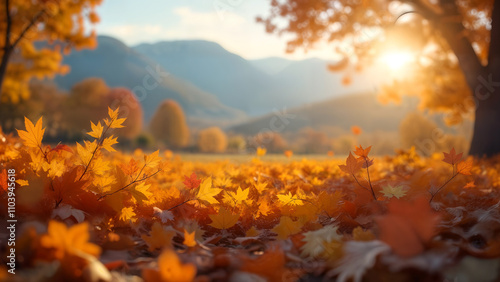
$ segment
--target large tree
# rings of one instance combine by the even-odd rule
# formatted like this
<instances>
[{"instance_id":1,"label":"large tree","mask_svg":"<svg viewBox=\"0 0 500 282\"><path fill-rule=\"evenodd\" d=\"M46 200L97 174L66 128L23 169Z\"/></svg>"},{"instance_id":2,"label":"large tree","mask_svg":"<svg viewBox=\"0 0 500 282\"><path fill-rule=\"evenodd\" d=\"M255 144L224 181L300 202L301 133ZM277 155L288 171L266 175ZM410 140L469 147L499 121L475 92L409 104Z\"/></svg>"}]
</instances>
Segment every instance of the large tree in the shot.
<instances>
[{"instance_id":1,"label":"large tree","mask_svg":"<svg viewBox=\"0 0 500 282\"><path fill-rule=\"evenodd\" d=\"M459 123L467 112L475 112L474 131L469 153L476 156L490 156L500 153L500 1L490 0L402 0L398 1L386 0L271 0L271 13L266 17L257 19L265 24L268 32L284 33L292 36L288 43L288 52L300 47L310 48L320 41L351 43L349 48L341 44L335 44L337 53L344 55L344 59L332 69L353 65L359 68L371 62L382 53L409 50L418 58L412 65L413 75L384 89L383 97L398 100L401 94L413 94L421 96L421 106L427 109L448 112L448 123Z\"/></svg>"},{"instance_id":2,"label":"large tree","mask_svg":"<svg viewBox=\"0 0 500 282\"><path fill-rule=\"evenodd\" d=\"M5 102L16 103L29 97L28 82L33 77L41 78L57 74L63 74L69 70L60 64L62 58L61 51L91 46L95 45L95 34L86 29L87 24L97 23L99 19L94 9L103 0L1 0L0 5L0 103ZM36 41L45 41L37 45ZM50 46L46 43L57 43Z\"/></svg>"}]
</instances>

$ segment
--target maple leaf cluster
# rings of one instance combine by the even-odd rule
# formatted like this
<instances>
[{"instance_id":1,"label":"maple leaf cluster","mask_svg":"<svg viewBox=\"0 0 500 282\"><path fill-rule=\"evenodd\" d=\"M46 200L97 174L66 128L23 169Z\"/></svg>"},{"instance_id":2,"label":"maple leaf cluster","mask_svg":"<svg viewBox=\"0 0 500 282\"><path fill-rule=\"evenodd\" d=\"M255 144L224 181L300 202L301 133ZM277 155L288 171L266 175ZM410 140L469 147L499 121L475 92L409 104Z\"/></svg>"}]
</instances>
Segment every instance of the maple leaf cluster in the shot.
<instances>
[{"instance_id":1,"label":"maple leaf cluster","mask_svg":"<svg viewBox=\"0 0 500 282\"><path fill-rule=\"evenodd\" d=\"M218 162L200 163L185 161L168 151L143 152L139 149L127 155L113 147L118 141L113 132L121 128L124 121L117 110L109 109L108 118L90 124L92 141L87 140L71 146L60 144L53 148L43 143L44 128L42 117L35 124L25 119L26 130L18 130L18 137L1 133L0 154L0 198L16 196L16 217L23 230L18 236L16 250L23 278L33 280L41 273L50 280L106 281L131 279L138 274L146 281L291 281L320 279L346 281L370 280L370 274L387 280L416 279L434 281L479 275L462 265L474 260L494 264L500 257L500 241L496 235L500 230L500 163L498 159L483 160L465 159L453 149L444 154L444 159L421 158L412 150L399 152L394 156L371 158L370 148L357 147L344 161L340 159L271 161L255 158L245 163ZM7 169L16 170L16 189L9 189ZM10 274L0 267L0 279ZM0 215L6 221L7 211L2 209ZM262 157L266 151L259 150L256 155Z\"/></svg>"}]
</instances>

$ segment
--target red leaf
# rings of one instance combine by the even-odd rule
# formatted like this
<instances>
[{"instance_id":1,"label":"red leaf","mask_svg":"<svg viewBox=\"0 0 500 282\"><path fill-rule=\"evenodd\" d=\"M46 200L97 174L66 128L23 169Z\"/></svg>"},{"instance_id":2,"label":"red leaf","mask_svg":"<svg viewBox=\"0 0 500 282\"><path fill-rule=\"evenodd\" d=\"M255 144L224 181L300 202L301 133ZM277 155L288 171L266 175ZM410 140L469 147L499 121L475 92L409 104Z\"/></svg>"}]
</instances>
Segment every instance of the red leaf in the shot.
<instances>
[{"instance_id":1,"label":"red leaf","mask_svg":"<svg viewBox=\"0 0 500 282\"><path fill-rule=\"evenodd\" d=\"M365 149L360 145L359 147L355 147L355 149L354 153L359 157L364 158L368 158L368 155L371 149L371 146Z\"/></svg>"},{"instance_id":2,"label":"red leaf","mask_svg":"<svg viewBox=\"0 0 500 282\"><path fill-rule=\"evenodd\" d=\"M457 156L455 149L453 148L452 148L449 153L443 152L444 156L444 157L443 161L452 165L454 165L458 163L461 160L463 153L459 153Z\"/></svg>"},{"instance_id":3,"label":"red leaf","mask_svg":"<svg viewBox=\"0 0 500 282\"><path fill-rule=\"evenodd\" d=\"M191 176L190 177L184 176L185 180L183 181L184 185L185 183L186 189L193 189L199 187L200 183L201 183L201 179L197 179L197 175L193 172Z\"/></svg>"},{"instance_id":4,"label":"red leaf","mask_svg":"<svg viewBox=\"0 0 500 282\"><path fill-rule=\"evenodd\" d=\"M406 201L393 199L388 205L388 214L376 219L376 221L380 229L380 239L390 245L395 253L403 257L408 257L416 255L424 251L425 245L435 234L435 227L439 220L439 215L432 210L427 199L422 197L417 199L412 203Z\"/></svg>"},{"instance_id":5,"label":"red leaf","mask_svg":"<svg viewBox=\"0 0 500 282\"><path fill-rule=\"evenodd\" d=\"M59 144L54 148L49 151L52 152L61 153L62 151L66 151L71 153L73 152L71 148L68 146L63 144Z\"/></svg>"}]
</instances>

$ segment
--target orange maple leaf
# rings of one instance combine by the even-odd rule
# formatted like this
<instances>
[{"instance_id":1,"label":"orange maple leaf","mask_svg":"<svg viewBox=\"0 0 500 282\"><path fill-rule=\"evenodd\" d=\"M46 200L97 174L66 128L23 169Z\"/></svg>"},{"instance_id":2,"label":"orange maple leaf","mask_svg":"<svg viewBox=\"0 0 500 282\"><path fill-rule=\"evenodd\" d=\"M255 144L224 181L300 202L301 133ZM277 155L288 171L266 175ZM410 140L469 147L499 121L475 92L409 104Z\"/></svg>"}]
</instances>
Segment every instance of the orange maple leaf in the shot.
<instances>
[{"instance_id":1,"label":"orange maple leaf","mask_svg":"<svg viewBox=\"0 0 500 282\"><path fill-rule=\"evenodd\" d=\"M443 151L444 157L443 161L452 165L454 165L458 163L462 158L463 153L456 154L456 152L454 148L452 148L449 153L444 152Z\"/></svg>"},{"instance_id":2,"label":"orange maple leaf","mask_svg":"<svg viewBox=\"0 0 500 282\"><path fill-rule=\"evenodd\" d=\"M146 242L149 247L149 250L152 251L156 249L161 249L167 247L171 247L171 241L175 234L175 232L170 230L166 230L159 222L155 222L152 227L150 235L151 236L143 235L140 237Z\"/></svg>"},{"instance_id":3,"label":"orange maple leaf","mask_svg":"<svg viewBox=\"0 0 500 282\"><path fill-rule=\"evenodd\" d=\"M29 119L25 117L25 125L26 131L22 130L17 130L18 134L23 141L24 145L29 146L27 147L41 148L41 145L43 137L45 130L42 126L43 120L42 122L43 117L39 117L41 118L36 122L36 125L33 125L33 124Z\"/></svg>"},{"instance_id":4,"label":"orange maple leaf","mask_svg":"<svg viewBox=\"0 0 500 282\"><path fill-rule=\"evenodd\" d=\"M197 242L196 243L195 236L196 232L195 231L189 232L186 230L184 230L184 239L183 244L189 247L193 247L196 246Z\"/></svg>"},{"instance_id":5,"label":"orange maple leaf","mask_svg":"<svg viewBox=\"0 0 500 282\"><path fill-rule=\"evenodd\" d=\"M464 189L471 188L475 188L476 186L474 182L475 181L473 181L466 183L466 185L464 187Z\"/></svg>"},{"instance_id":6,"label":"orange maple leaf","mask_svg":"<svg viewBox=\"0 0 500 282\"><path fill-rule=\"evenodd\" d=\"M67 151L68 152L73 153L72 149L68 146L63 144L58 144L58 145L49 151L49 152L53 152L60 153L63 151Z\"/></svg>"},{"instance_id":7,"label":"orange maple leaf","mask_svg":"<svg viewBox=\"0 0 500 282\"><path fill-rule=\"evenodd\" d=\"M394 199L389 202L388 207L388 214L375 219L380 229L380 239L392 247L393 252L403 257L410 257L418 254L424 251L425 245L435 234L435 228L439 221L439 215L434 212L430 206L429 201L423 197L417 199L412 203L402 200L398 200Z\"/></svg>"},{"instance_id":8,"label":"orange maple leaf","mask_svg":"<svg viewBox=\"0 0 500 282\"><path fill-rule=\"evenodd\" d=\"M358 148L356 145L354 153L359 157L362 158L368 158L368 155L370 151L372 146L370 146L365 149L360 145Z\"/></svg>"},{"instance_id":9,"label":"orange maple leaf","mask_svg":"<svg viewBox=\"0 0 500 282\"><path fill-rule=\"evenodd\" d=\"M363 162L360 161L353 156L351 152L350 152L348 157L346 160L346 165L339 165L339 168L344 172L350 174L354 174L359 171L362 167L363 166Z\"/></svg>"},{"instance_id":10,"label":"orange maple leaf","mask_svg":"<svg viewBox=\"0 0 500 282\"><path fill-rule=\"evenodd\" d=\"M198 179L196 174L197 173L193 172L190 177L186 176L184 176L184 180L183 182L185 185L187 190L188 189L193 189L199 187L200 183L201 183L201 179Z\"/></svg>"},{"instance_id":11,"label":"orange maple leaf","mask_svg":"<svg viewBox=\"0 0 500 282\"><path fill-rule=\"evenodd\" d=\"M132 158L127 165L121 164L119 164L120 167L125 175L133 175L139 169L138 164L136 160Z\"/></svg>"},{"instance_id":12,"label":"orange maple leaf","mask_svg":"<svg viewBox=\"0 0 500 282\"><path fill-rule=\"evenodd\" d=\"M89 233L89 226L87 222L80 223L69 228L64 224L53 220L48 223L48 233L42 236L40 242L42 247L52 250L55 258L59 260L63 259L68 255L73 255L82 252L89 254L96 257L100 255L101 251L100 247L92 243L88 242L90 236Z\"/></svg>"},{"instance_id":13,"label":"orange maple leaf","mask_svg":"<svg viewBox=\"0 0 500 282\"><path fill-rule=\"evenodd\" d=\"M472 159L467 159L469 160L459 162L457 165L457 173L464 175L471 175L471 171L473 164L473 163Z\"/></svg>"},{"instance_id":14,"label":"orange maple leaf","mask_svg":"<svg viewBox=\"0 0 500 282\"><path fill-rule=\"evenodd\" d=\"M143 277L146 282L154 282L158 281L165 282L186 282L191 281L195 278L197 269L193 264L186 264L182 263L175 251L169 249L162 252L158 259L158 270L154 269L144 269L142 273Z\"/></svg>"},{"instance_id":15,"label":"orange maple leaf","mask_svg":"<svg viewBox=\"0 0 500 282\"><path fill-rule=\"evenodd\" d=\"M285 266L286 261L284 252L278 246L272 246L266 250L263 255L255 258L245 257L242 259L243 263L241 270L246 272L258 274L260 276L267 278L267 281L283 281L284 277L287 277L286 273L287 269Z\"/></svg>"}]
</instances>

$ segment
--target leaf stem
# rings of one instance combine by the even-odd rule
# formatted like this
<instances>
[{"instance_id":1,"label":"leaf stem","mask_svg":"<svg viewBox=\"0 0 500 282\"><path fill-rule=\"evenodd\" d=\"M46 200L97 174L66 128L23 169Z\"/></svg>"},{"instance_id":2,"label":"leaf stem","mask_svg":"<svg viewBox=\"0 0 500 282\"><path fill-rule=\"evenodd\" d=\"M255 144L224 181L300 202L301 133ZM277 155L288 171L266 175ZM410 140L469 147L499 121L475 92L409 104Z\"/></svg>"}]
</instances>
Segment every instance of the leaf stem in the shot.
<instances>
[{"instance_id":1,"label":"leaf stem","mask_svg":"<svg viewBox=\"0 0 500 282\"><path fill-rule=\"evenodd\" d=\"M98 149L102 146L104 139L104 137L107 132L115 119L112 119L108 125L106 127L104 131L101 135L101 136L98 140L96 147L93 152L91 157L88 163L85 167L85 169L81 176L79 177L78 181L80 181L86 173L88 170L92 161L93 160Z\"/></svg>"},{"instance_id":2,"label":"leaf stem","mask_svg":"<svg viewBox=\"0 0 500 282\"><path fill-rule=\"evenodd\" d=\"M123 190L129 187L134 184L141 182L148 179L152 177L161 171L161 169L158 169L157 171L152 174L139 179L140 174L146 165L144 165L140 172L134 180L126 185L112 192L101 195L98 199L98 200L102 200L104 198L108 196L110 196Z\"/></svg>"},{"instance_id":3,"label":"leaf stem","mask_svg":"<svg viewBox=\"0 0 500 282\"><path fill-rule=\"evenodd\" d=\"M448 183L456 177L459 173L454 173L448 180L433 193L430 194L432 195L429 201L429 203L431 203L437 193L443 189Z\"/></svg>"}]
</instances>

